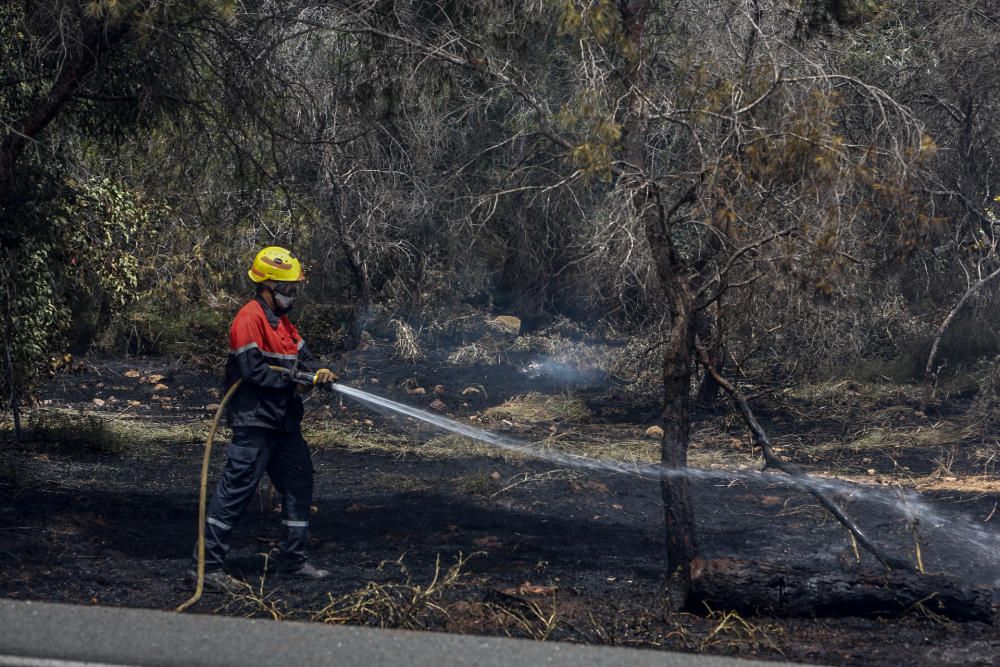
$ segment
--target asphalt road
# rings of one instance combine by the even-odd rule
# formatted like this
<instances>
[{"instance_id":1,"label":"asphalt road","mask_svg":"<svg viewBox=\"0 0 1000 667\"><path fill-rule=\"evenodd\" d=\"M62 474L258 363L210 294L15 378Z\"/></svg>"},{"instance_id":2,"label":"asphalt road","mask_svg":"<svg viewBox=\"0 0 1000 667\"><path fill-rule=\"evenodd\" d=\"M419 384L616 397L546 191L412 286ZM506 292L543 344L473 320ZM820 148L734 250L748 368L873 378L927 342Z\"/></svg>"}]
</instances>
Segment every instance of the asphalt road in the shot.
<instances>
[{"instance_id":1,"label":"asphalt road","mask_svg":"<svg viewBox=\"0 0 1000 667\"><path fill-rule=\"evenodd\" d=\"M290 622L279 622L135 609L96 607L0 600L0 667L377 667L400 666L455 667L459 666L496 667L774 667L775 663L652 651L521 640Z\"/></svg>"}]
</instances>

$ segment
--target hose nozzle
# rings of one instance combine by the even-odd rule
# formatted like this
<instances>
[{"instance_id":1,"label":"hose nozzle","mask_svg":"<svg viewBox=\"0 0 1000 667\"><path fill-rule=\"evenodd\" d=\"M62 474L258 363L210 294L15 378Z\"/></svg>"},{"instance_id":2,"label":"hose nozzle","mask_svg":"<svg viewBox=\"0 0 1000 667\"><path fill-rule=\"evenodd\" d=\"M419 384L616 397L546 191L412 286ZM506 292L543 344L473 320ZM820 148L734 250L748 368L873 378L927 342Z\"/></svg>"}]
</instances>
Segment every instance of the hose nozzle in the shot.
<instances>
[{"instance_id":1,"label":"hose nozzle","mask_svg":"<svg viewBox=\"0 0 1000 667\"><path fill-rule=\"evenodd\" d=\"M335 382L318 383L316 380L317 373L305 371L293 371L291 374L291 379L296 383L311 387L314 386L326 391L331 391Z\"/></svg>"},{"instance_id":2,"label":"hose nozzle","mask_svg":"<svg viewBox=\"0 0 1000 667\"><path fill-rule=\"evenodd\" d=\"M314 372L294 370L276 366L272 366L271 368L287 375L294 383L310 387L317 387L326 391L332 391L335 381L331 382L321 383L316 382L317 373Z\"/></svg>"}]
</instances>

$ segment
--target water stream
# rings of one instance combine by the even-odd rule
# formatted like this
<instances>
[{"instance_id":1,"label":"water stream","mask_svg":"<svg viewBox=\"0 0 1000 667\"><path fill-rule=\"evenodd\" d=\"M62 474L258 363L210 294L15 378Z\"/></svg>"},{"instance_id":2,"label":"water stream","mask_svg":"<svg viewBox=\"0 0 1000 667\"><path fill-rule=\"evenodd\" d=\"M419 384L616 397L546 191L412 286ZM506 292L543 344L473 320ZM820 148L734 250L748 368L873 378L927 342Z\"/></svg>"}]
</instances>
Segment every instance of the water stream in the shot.
<instances>
[{"instance_id":1,"label":"water stream","mask_svg":"<svg viewBox=\"0 0 1000 667\"><path fill-rule=\"evenodd\" d=\"M560 465L578 469L627 475L653 480L668 476L731 482L734 478L795 486L808 491L818 491L852 500L862 500L882 506L925 535L941 531L947 539L966 544L984 558L996 572L991 578L997 579L994 585L1000 585L1000 533L987 530L985 524L970 517L947 516L931 505L917 492L909 489L878 487L819 477L795 478L787 475L748 470L717 470L693 468L672 469L656 464L632 464L571 454L523 441L454 420L447 417L391 400L343 384L334 384L333 389L384 414L405 416L424 422L442 430L472 439L503 450Z\"/></svg>"}]
</instances>

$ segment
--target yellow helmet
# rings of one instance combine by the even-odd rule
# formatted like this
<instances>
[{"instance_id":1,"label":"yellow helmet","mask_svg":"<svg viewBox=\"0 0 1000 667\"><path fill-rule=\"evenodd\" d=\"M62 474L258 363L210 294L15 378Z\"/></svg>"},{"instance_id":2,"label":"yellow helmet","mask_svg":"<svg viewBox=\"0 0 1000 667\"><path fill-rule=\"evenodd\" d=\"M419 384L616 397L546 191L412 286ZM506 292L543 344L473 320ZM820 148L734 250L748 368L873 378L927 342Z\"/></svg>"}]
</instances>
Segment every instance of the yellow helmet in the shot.
<instances>
[{"instance_id":1,"label":"yellow helmet","mask_svg":"<svg viewBox=\"0 0 1000 667\"><path fill-rule=\"evenodd\" d=\"M299 260L292 255L289 250L276 246L269 246L258 252L248 273L251 280L257 284L268 280L286 282L293 282L305 280L303 271Z\"/></svg>"}]
</instances>

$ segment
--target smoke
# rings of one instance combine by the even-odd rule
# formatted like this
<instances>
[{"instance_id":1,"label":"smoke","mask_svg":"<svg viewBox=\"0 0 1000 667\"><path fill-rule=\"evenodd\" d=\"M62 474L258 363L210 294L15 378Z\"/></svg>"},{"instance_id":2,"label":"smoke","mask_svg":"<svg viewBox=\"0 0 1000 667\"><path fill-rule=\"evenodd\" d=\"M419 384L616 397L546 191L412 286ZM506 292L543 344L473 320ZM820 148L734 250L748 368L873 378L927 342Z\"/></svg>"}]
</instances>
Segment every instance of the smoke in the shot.
<instances>
[{"instance_id":1,"label":"smoke","mask_svg":"<svg viewBox=\"0 0 1000 667\"><path fill-rule=\"evenodd\" d=\"M551 357L544 357L534 360L520 367L520 371L532 380L545 380L557 384L571 386L578 388L600 388L606 386L610 381L610 376L606 371L592 367L582 368L578 365L557 360Z\"/></svg>"}]
</instances>

